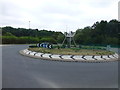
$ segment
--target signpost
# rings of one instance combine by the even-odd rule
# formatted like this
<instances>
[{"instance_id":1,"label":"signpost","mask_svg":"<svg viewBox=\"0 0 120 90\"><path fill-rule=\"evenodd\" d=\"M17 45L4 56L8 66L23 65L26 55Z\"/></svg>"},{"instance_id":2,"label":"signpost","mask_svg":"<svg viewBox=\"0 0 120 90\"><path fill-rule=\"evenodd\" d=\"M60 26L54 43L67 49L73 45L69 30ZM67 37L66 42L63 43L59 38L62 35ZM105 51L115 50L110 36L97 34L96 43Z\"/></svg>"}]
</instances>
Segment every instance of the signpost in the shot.
<instances>
[{"instance_id":1,"label":"signpost","mask_svg":"<svg viewBox=\"0 0 120 90\"><path fill-rule=\"evenodd\" d=\"M38 42L37 47L40 47L52 49L53 45L52 47L52 44L48 43L39 43Z\"/></svg>"}]
</instances>

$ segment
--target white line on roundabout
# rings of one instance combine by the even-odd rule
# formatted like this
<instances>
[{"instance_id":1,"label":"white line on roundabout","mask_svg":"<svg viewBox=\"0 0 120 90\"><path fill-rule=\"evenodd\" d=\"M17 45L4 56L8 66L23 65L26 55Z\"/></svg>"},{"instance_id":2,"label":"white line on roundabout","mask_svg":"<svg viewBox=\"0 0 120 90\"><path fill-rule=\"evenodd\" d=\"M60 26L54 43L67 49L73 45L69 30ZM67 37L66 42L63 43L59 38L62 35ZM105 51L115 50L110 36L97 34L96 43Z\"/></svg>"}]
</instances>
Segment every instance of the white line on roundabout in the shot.
<instances>
[{"instance_id":1,"label":"white line on roundabout","mask_svg":"<svg viewBox=\"0 0 120 90\"><path fill-rule=\"evenodd\" d=\"M112 55L100 55L102 56L98 55L95 56L91 55L92 56L88 55L90 56L85 55L87 56L83 55L64 55L50 54L37 52L33 52L28 50L29 49L23 49L25 50L21 50L20 53L21 54L25 56L33 57L34 58L38 58L46 60L58 61L71 62L93 62L91 63L96 62L107 62L114 61L118 61L119 55L116 53Z\"/></svg>"}]
</instances>

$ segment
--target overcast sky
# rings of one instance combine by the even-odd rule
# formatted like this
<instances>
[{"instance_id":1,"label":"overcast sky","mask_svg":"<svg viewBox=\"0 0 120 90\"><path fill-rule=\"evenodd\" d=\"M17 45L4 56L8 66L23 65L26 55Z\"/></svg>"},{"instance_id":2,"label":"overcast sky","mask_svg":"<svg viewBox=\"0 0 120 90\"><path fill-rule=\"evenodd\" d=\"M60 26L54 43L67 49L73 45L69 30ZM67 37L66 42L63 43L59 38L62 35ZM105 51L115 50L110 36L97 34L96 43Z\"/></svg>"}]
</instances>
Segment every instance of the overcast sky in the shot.
<instances>
[{"instance_id":1,"label":"overcast sky","mask_svg":"<svg viewBox=\"0 0 120 90\"><path fill-rule=\"evenodd\" d=\"M86 26L91 26L97 21L105 20L109 21L112 19L118 19L118 1L120 0L0 0L0 22L0 26L10 26L18 28L18 27L25 28L29 28L29 20L30 22L30 27L34 29L40 29L38 30L44 29L57 31L61 31L63 32L67 30L68 31L77 31L75 30L79 28L83 28Z\"/></svg>"}]
</instances>

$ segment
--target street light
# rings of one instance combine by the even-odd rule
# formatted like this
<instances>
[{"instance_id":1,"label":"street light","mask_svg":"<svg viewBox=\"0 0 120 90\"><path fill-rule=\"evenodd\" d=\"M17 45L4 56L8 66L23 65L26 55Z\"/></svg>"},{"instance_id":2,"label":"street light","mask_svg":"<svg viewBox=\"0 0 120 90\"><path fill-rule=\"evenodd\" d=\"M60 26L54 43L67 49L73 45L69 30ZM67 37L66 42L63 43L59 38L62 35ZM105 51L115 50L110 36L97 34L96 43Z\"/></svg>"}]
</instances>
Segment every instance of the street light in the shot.
<instances>
[{"instance_id":1,"label":"street light","mask_svg":"<svg viewBox=\"0 0 120 90\"><path fill-rule=\"evenodd\" d=\"M29 22L29 30L30 28L30 20Z\"/></svg>"}]
</instances>

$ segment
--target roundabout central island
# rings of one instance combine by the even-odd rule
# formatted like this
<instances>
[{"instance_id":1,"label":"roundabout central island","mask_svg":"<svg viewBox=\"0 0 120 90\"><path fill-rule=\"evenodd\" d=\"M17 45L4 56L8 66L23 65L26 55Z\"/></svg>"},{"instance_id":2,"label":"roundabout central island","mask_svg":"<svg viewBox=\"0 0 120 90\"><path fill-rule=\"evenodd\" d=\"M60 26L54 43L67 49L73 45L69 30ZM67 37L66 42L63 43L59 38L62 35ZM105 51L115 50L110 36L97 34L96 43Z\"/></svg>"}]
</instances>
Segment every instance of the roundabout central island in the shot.
<instances>
[{"instance_id":1,"label":"roundabout central island","mask_svg":"<svg viewBox=\"0 0 120 90\"><path fill-rule=\"evenodd\" d=\"M104 54L102 55L103 54L99 55L100 54L96 55L98 54L92 54L94 55L90 54L85 54L81 55L80 53L80 55L74 54L66 54L68 53L64 54L59 53L61 54L56 53L58 54L54 53L56 54L52 53L40 52L34 50L34 51L30 49L23 49L25 50L21 50L20 53L21 54L25 56L31 57L34 58L39 58L45 60L57 61L72 62L104 62L117 61L119 56L117 53L109 53L111 54L107 53L105 56Z\"/></svg>"}]
</instances>

